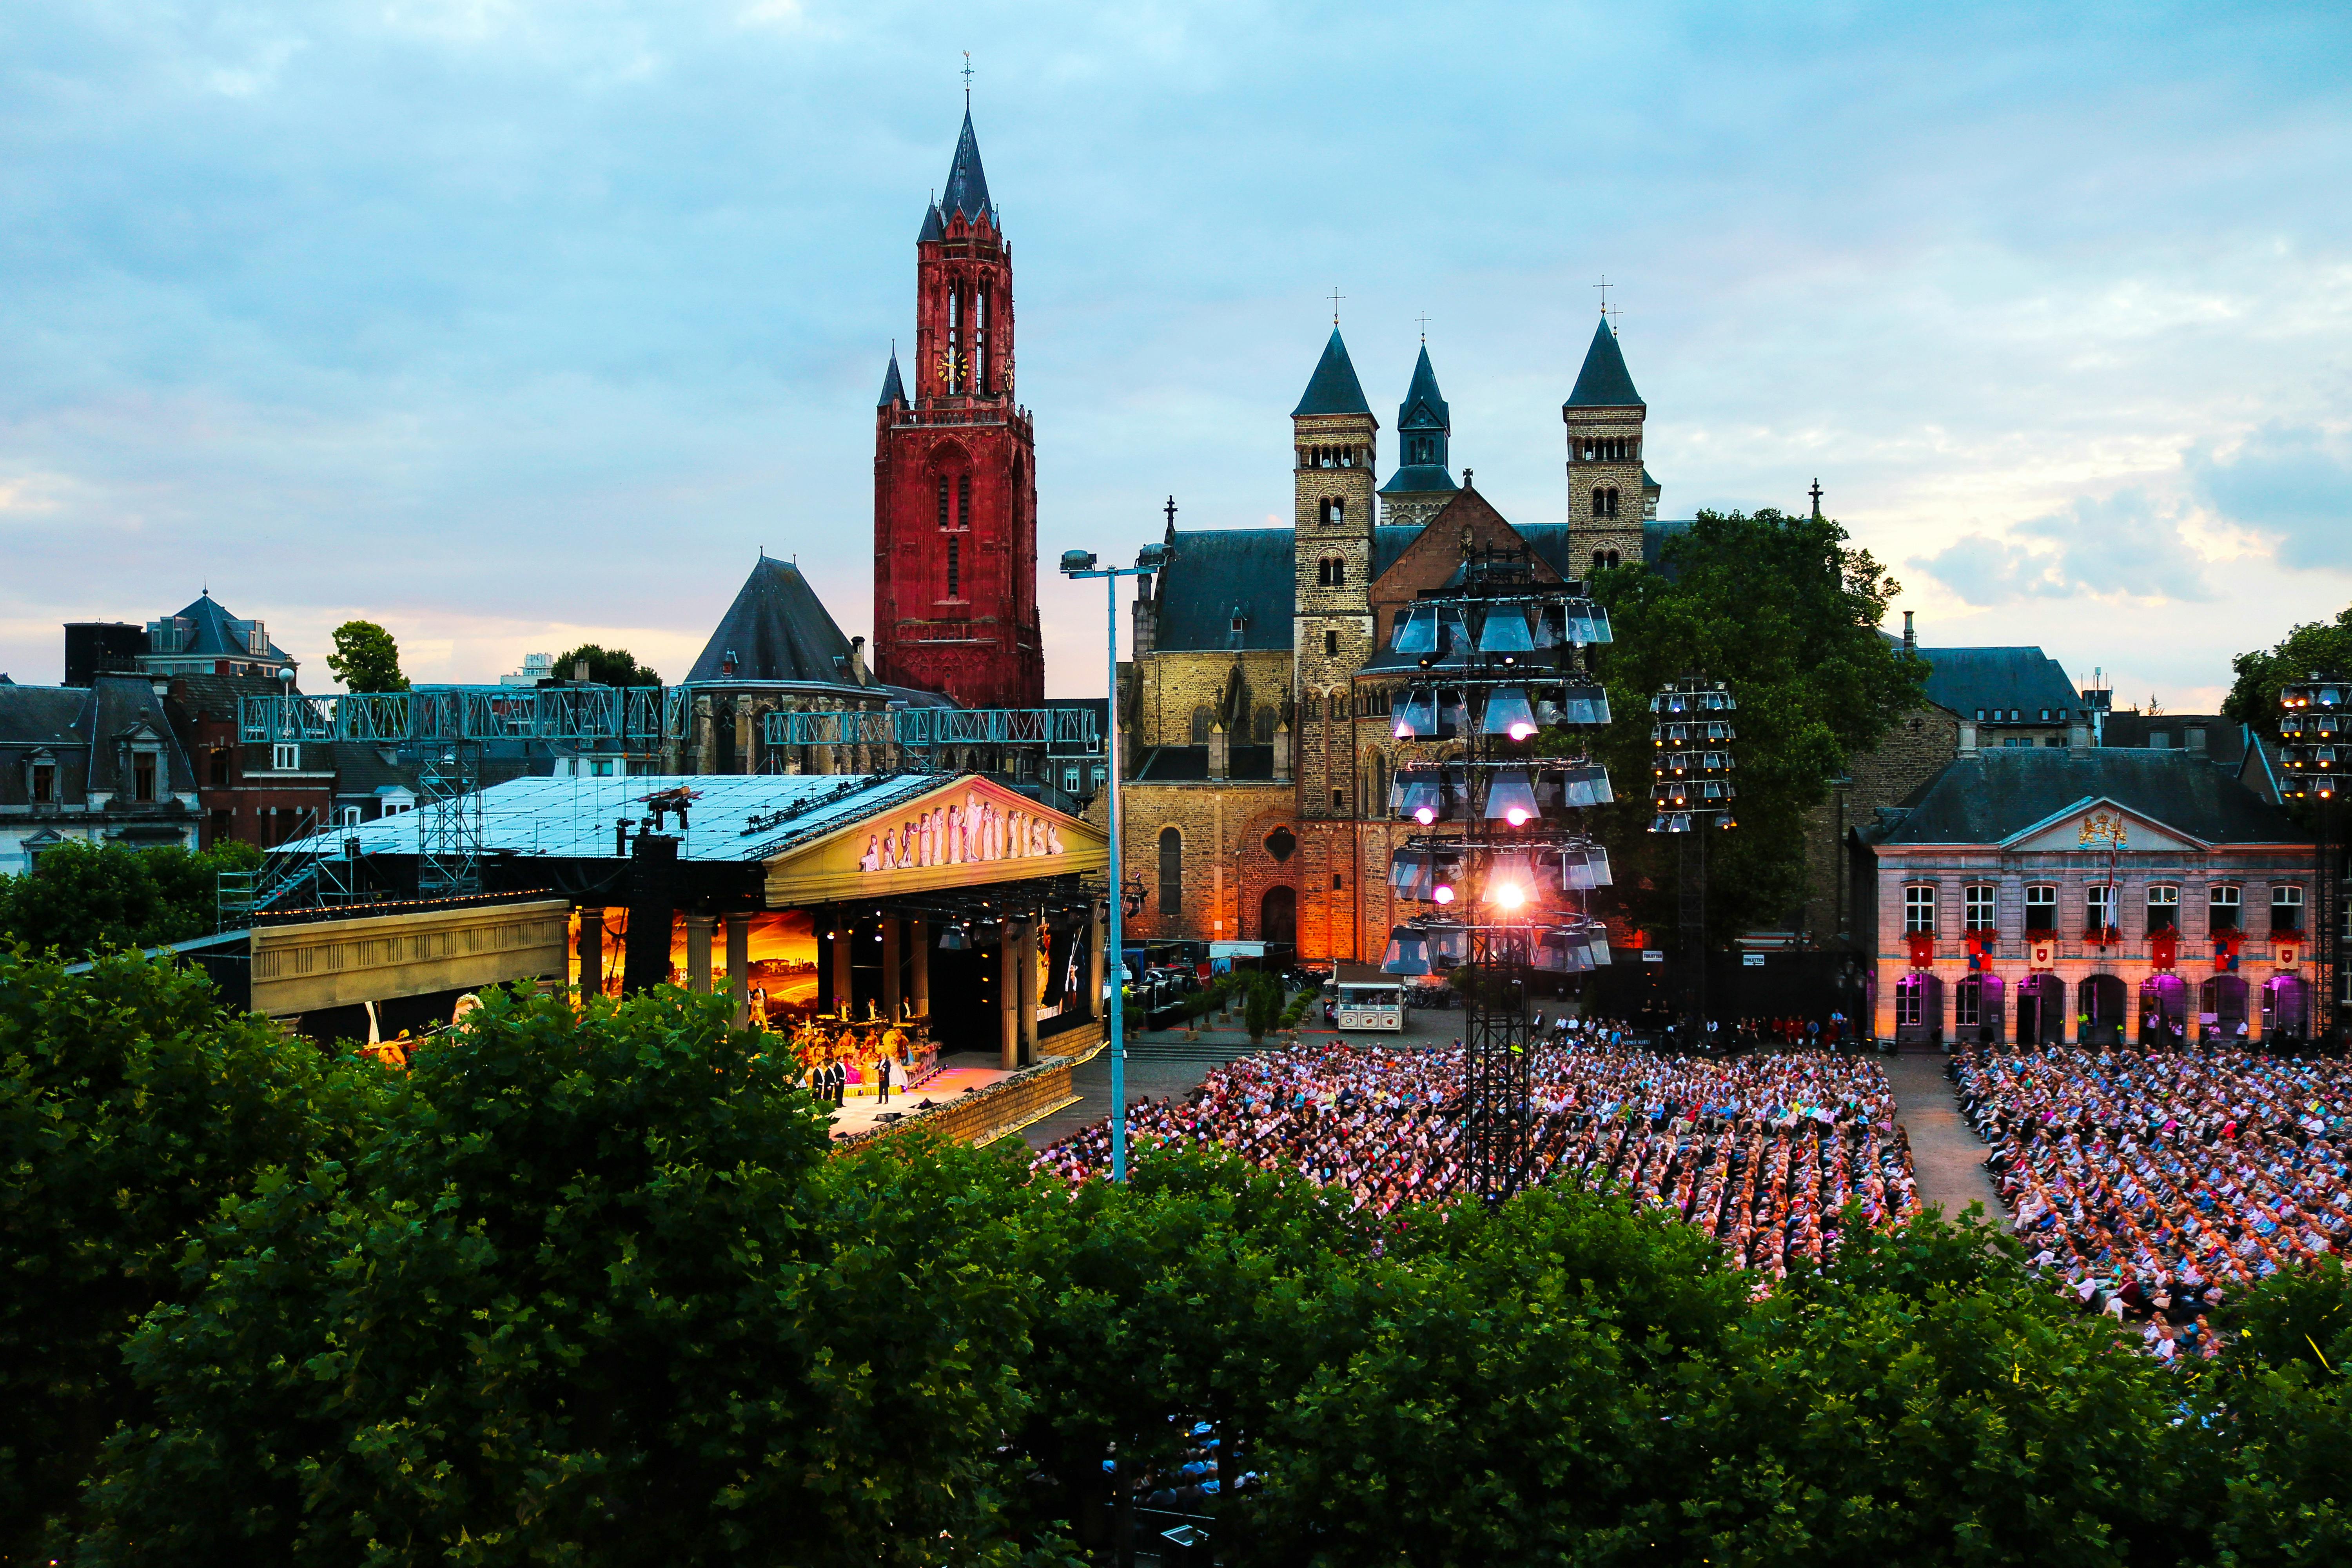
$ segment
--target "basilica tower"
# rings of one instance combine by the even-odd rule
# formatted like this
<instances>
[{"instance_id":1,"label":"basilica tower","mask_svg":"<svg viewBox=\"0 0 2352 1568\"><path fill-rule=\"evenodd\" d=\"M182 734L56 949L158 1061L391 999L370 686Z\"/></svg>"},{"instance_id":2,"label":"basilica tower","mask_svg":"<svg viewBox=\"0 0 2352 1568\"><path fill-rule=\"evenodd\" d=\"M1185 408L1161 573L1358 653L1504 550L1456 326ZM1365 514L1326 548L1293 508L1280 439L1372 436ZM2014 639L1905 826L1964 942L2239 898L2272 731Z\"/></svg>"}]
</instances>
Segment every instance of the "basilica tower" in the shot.
<instances>
[{"instance_id":1,"label":"basilica tower","mask_svg":"<svg viewBox=\"0 0 2352 1568\"><path fill-rule=\"evenodd\" d=\"M1601 320L1570 395L1563 405L1568 450L1569 508L1567 519L1573 558L1580 570L1643 563L1643 518L1655 508L1642 457L1645 406L1632 381L1614 332L1605 315Z\"/></svg>"},{"instance_id":2,"label":"basilica tower","mask_svg":"<svg viewBox=\"0 0 2352 1568\"><path fill-rule=\"evenodd\" d=\"M1035 706L1043 700L1044 673L1036 592L1036 519L1033 425L1014 398L1012 256L990 196L968 109L944 192L926 212L917 246L917 326L911 378L904 374L893 352L876 415L874 630L877 674L886 682L943 692L971 707Z\"/></svg>"},{"instance_id":3,"label":"basilica tower","mask_svg":"<svg viewBox=\"0 0 2352 1568\"><path fill-rule=\"evenodd\" d=\"M1336 322L1322 355L1293 416L1295 456L1295 592L1294 649L1297 706L1299 812L1306 818L1345 816L1353 793L1352 728L1349 708L1353 674L1371 654L1373 629L1369 599L1373 563L1377 421L1371 413Z\"/></svg>"},{"instance_id":4,"label":"basilica tower","mask_svg":"<svg viewBox=\"0 0 2352 1568\"><path fill-rule=\"evenodd\" d=\"M1450 501L1459 488L1450 475L1450 408L1440 392L1424 342L1400 412L1397 430L1399 468L1380 492L1385 522L1393 526L1419 526Z\"/></svg>"}]
</instances>

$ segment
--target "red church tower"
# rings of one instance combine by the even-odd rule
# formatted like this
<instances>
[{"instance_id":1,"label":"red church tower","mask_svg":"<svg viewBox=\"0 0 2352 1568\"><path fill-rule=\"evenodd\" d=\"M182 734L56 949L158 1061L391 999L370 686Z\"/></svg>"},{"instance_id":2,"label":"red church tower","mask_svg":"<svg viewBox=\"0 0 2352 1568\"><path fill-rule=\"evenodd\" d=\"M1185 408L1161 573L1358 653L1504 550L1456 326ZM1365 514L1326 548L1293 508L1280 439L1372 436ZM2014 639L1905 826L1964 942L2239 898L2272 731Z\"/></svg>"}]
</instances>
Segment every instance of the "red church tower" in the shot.
<instances>
[{"instance_id":1,"label":"red church tower","mask_svg":"<svg viewBox=\"0 0 2352 1568\"><path fill-rule=\"evenodd\" d=\"M893 351L877 412L874 627L877 673L886 682L942 692L971 707L1035 706L1043 701L1044 672L1037 604L1034 434L1030 415L1014 401L1012 256L991 202L968 109L944 195L928 210L918 242L918 321L911 398Z\"/></svg>"}]
</instances>

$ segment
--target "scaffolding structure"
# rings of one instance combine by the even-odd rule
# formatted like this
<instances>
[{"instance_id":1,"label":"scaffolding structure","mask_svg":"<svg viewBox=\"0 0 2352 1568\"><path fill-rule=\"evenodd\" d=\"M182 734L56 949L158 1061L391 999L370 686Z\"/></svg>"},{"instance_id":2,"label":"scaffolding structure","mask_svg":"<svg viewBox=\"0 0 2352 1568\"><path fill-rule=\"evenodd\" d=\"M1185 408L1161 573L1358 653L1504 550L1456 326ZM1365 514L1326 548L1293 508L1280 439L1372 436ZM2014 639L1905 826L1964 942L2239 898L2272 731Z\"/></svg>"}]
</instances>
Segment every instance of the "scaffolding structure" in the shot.
<instances>
[{"instance_id":1,"label":"scaffolding structure","mask_svg":"<svg viewBox=\"0 0 2352 1568\"><path fill-rule=\"evenodd\" d=\"M291 693L247 695L240 702L240 737L247 742L355 742L398 746L467 742L534 742L613 751L683 737L686 710L681 689L582 686L516 687L417 686L404 691L313 696Z\"/></svg>"},{"instance_id":2,"label":"scaffolding structure","mask_svg":"<svg viewBox=\"0 0 2352 1568\"><path fill-rule=\"evenodd\" d=\"M1432 907L1393 930L1382 969L1394 974L1452 973L1465 1005L1465 1131L1471 1187L1490 1204L1508 1197L1528 1180L1532 1152L1532 984L1538 973L1577 974L1611 962L1605 932L1591 913L1589 892L1611 881L1606 852L1582 826L1585 809L1612 801L1606 772L1576 744L1574 736L1609 722L1608 699L1591 672L1589 649L1612 640L1606 613L1574 583L1539 582L1529 552L1500 547L1471 552L1446 587L1423 593L1396 626L1391 651L1413 658L1414 683L1395 712L1395 739L1421 744L1397 772L1389 809L1422 828L1391 854L1391 886L1401 896Z\"/></svg>"},{"instance_id":3,"label":"scaffolding structure","mask_svg":"<svg viewBox=\"0 0 2352 1568\"><path fill-rule=\"evenodd\" d=\"M944 766L943 753L954 748L1082 748L1090 752L1099 748L1099 730L1091 709L1053 707L969 710L940 707L901 707L881 711L771 711L762 716L761 741L772 755L787 748L856 746L883 749L895 759L894 771L935 772Z\"/></svg>"},{"instance_id":4,"label":"scaffolding structure","mask_svg":"<svg viewBox=\"0 0 2352 1568\"><path fill-rule=\"evenodd\" d=\"M2331 1050L2343 1043L2347 1008L2343 974L2345 878L2342 773L2352 764L2352 680L2312 671L2307 680L2285 682L2281 698L2279 761L2284 798L2307 805L2315 835L2315 883L2310 939L2317 1006L2307 1026Z\"/></svg>"},{"instance_id":5,"label":"scaffolding structure","mask_svg":"<svg viewBox=\"0 0 2352 1568\"><path fill-rule=\"evenodd\" d=\"M1738 738L1731 717L1738 706L1725 684L1695 675L1666 683L1652 699L1654 757L1652 833L1677 835L1677 914L1683 960L1678 988L1683 1028L1691 1044L1704 1046L1709 1011L1706 921L1707 829L1735 827L1732 744Z\"/></svg>"}]
</instances>

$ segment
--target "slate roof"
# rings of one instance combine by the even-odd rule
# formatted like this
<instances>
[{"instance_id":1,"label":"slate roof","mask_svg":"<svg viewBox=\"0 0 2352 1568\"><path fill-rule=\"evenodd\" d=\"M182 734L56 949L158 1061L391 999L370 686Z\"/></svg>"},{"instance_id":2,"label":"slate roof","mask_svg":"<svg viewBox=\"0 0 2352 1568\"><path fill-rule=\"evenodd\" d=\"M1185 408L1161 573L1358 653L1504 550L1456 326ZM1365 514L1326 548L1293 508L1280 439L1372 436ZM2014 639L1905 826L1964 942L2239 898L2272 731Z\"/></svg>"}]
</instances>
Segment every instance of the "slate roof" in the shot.
<instances>
[{"instance_id":1,"label":"slate roof","mask_svg":"<svg viewBox=\"0 0 2352 1568\"><path fill-rule=\"evenodd\" d=\"M728 682L788 682L831 685L857 690L849 642L798 568L790 563L761 556L686 678L686 684ZM730 649L738 658L733 676L721 673L725 657Z\"/></svg>"},{"instance_id":2,"label":"slate roof","mask_svg":"<svg viewBox=\"0 0 2352 1568\"><path fill-rule=\"evenodd\" d=\"M285 689L278 679L267 675L225 676L207 674L172 675L171 679L179 704L193 718L208 717L235 723L240 717L243 696L276 696Z\"/></svg>"},{"instance_id":3,"label":"slate roof","mask_svg":"<svg viewBox=\"0 0 2352 1568\"><path fill-rule=\"evenodd\" d=\"M1420 535L1423 531L1421 526L1379 525L1373 531L1372 578L1375 582L1387 572Z\"/></svg>"},{"instance_id":4,"label":"slate roof","mask_svg":"<svg viewBox=\"0 0 2352 1568\"><path fill-rule=\"evenodd\" d=\"M266 658L285 661L290 658L272 642L265 654L255 654L249 649L243 629L253 623L236 618L210 596L207 591L172 618L192 623L186 644L173 652L182 656L218 655L240 658Z\"/></svg>"},{"instance_id":5,"label":"slate roof","mask_svg":"<svg viewBox=\"0 0 2352 1568\"><path fill-rule=\"evenodd\" d=\"M2060 665L2034 647L1990 647L1938 648L1920 647L1917 651L1931 666L1925 690L1928 700L1972 721L1979 711L2021 711L2021 722L2065 722L2078 718L2083 706L2079 694ZM2045 709L2057 716L2044 721L2040 716Z\"/></svg>"},{"instance_id":6,"label":"slate roof","mask_svg":"<svg viewBox=\"0 0 2352 1568\"><path fill-rule=\"evenodd\" d=\"M1379 493L1385 496L1395 495L1454 492L1460 489L1444 466L1433 464L1401 466L1389 481L1381 487Z\"/></svg>"},{"instance_id":7,"label":"slate roof","mask_svg":"<svg viewBox=\"0 0 2352 1568\"><path fill-rule=\"evenodd\" d=\"M81 744L85 739L74 728L89 694L86 689L12 684L0 696L0 744L51 748Z\"/></svg>"},{"instance_id":8,"label":"slate roof","mask_svg":"<svg viewBox=\"0 0 2352 1568\"><path fill-rule=\"evenodd\" d=\"M1293 416L1371 414L1340 333L1336 324L1298 405L1294 410Z\"/></svg>"},{"instance_id":9,"label":"slate roof","mask_svg":"<svg viewBox=\"0 0 2352 1568\"><path fill-rule=\"evenodd\" d=\"M1296 600L1295 530L1286 528L1179 531L1171 536L1175 552L1154 589L1160 615L1154 647L1160 650L1289 650L1292 647ZM1236 605L1247 619L1239 641L1232 636L1230 624ZM1410 536L1417 531L1399 528L1391 531Z\"/></svg>"},{"instance_id":10,"label":"slate roof","mask_svg":"<svg viewBox=\"0 0 2352 1568\"><path fill-rule=\"evenodd\" d=\"M881 392L877 403L877 407L888 407L895 404L907 402L899 368L894 348L890 355Z\"/></svg>"},{"instance_id":11,"label":"slate roof","mask_svg":"<svg viewBox=\"0 0 2352 1568\"><path fill-rule=\"evenodd\" d=\"M2187 752L2111 748L1991 748L1948 764L1906 800L1901 821L1873 837L1884 844L1995 844L2084 803L2105 799L2210 843L2303 843L2310 840L2275 807L2259 799L2224 771Z\"/></svg>"},{"instance_id":12,"label":"slate roof","mask_svg":"<svg viewBox=\"0 0 2352 1568\"><path fill-rule=\"evenodd\" d=\"M977 223L983 216L994 222L987 184L969 109L966 110L945 191L939 206L942 214L961 213L967 219Z\"/></svg>"},{"instance_id":13,"label":"slate roof","mask_svg":"<svg viewBox=\"0 0 2352 1568\"><path fill-rule=\"evenodd\" d=\"M1645 406L1632 380L1616 337L1604 314L1599 323L1577 380L1564 408Z\"/></svg>"},{"instance_id":14,"label":"slate roof","mask_svg":"<svg viewBox=\"0 0 2352 1568\"><path fill-rule=\"evenodd\" d=\"M935 200L928 206L925 219L919 234L919 243L940 242L944 237L944 223L938 205Z\"/></svg>"},{"instance_id":15,"label":"slate roof","mask_svg":"<svg viewBox=\"0 0 2352 1568\"><path fill-rule=\"evenodd\" d=\"M1399 413L1399 429L1442 429L1450 432L1450 410L1439 389L1424 343L1421 348L1415 369Z\"/></svg>"},{"instance_id":16,"label":"slate roof","mask_svg":"<svg viewBox=\"0 0 2352 1568\"><path fill-rule=\"evenodd\" d=\"M2162 736L2164 744L2154 749L2188 750L2187 731L2199 728L2204 731L2203 750L2191 753L2203 756L2215 764L2235 769L2244 761L2247 751L2247 731L2242 724L2217 714L2154 714L2126 712L2107 714L2100 727L2102 746L2148 749L2154 737Z\"/></svg>"}]
</instances>

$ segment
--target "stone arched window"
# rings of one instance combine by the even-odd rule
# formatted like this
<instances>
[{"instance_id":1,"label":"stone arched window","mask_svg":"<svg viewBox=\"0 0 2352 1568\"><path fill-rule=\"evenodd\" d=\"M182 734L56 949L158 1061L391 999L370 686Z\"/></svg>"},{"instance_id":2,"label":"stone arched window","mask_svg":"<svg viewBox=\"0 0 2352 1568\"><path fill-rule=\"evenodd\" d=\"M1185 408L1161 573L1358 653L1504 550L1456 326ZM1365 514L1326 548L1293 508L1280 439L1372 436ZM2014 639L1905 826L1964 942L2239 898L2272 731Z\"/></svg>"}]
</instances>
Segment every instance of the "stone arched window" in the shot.
<instances>
[{"instance_id":1,"label":"stone arched window","mask_svg":"<svg viewBox=\"0 0 2352 1568\"><path fill-rule=\"evenodd\" d=\"M1276 713L1271 706L1261 706L1255 710L1252 721L1251 734L1253 742L1256 744L1270 744L1274 738L1276 721Z\"/></svg>"},{"instance_id":2,"label":"stone arched window","mask_svg":"<svg viewBox=\"0 0 2352 1568\"><path fill-rule=\"evenodd\" d=\"M1190 722L1191 743L1205 745L1209 741L1213 716L1211 709L1205 703L1195 707L1192 713Z\"/></svg>"},{"instance_id":3,"label":"stone arched window","mask_svg":"<svg viewBox=\"0 0 2352 1568\"><path fill-rule=\"evenodd\" d=\"M1159 913L1164 916L1178 916L1181 910L1182 853L1182 835L1179 828L1171 826L1162 829L1159 837Z\"/></svg>"},{"instance_id":4,"label":"stone arched window","mask_svg":"<svg viewBox=\"0 0 2352 1568\"><path fill-rule=\"evenodd\" d=\"M1318 563L1318 584L1327 587L1345 586L1346 582L1346 562L1342 556L1324 556Z\"/></svg>"},{"instance_id":5,"label":"stone arched window","mask_svg":"<svg viewBox=\"0 0 2352 1568\"><path fill-rule=\"evenodd\" d=\"M1344 498L1326 497L1319 501L1318 518L1321 524L1328 527L1343 526L1346 521Z\"/></svg>"}]
</instances>

